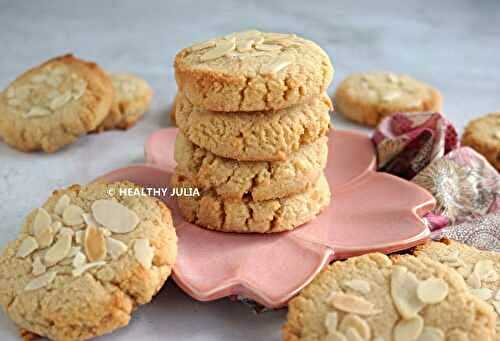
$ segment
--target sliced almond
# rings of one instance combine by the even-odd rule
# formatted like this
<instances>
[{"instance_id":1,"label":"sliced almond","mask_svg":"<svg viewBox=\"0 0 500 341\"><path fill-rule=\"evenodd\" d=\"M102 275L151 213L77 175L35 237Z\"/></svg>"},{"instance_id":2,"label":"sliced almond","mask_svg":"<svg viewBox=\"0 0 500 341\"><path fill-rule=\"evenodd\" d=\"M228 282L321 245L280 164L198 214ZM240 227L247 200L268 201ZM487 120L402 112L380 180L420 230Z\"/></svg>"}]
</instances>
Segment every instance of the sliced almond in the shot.
<instances>
[{"instance_id":1,"label":"sliced almond","mask_svg":"<svg viewBox=\"0 0 500 341\"><path fill-rule=\"evenodd\" d=\"M71 237L75 234L74 230L70 228L66 227L61 227L58 232L58 235L67 235Z\"/></svg>"},{"instance_id":2,"label":"sliced almond","mask_svg":"<svg viewBox=\"0 0 500 341\"><path fill-rule=\"evenodd\" d=\"M257 44L256 46L255 44L255 49L261 51L278 51L282 49L283 47L282 45L272 44Z\"/></svg>"},{"instance_id":3,"label":"sliced almond","mask_svg":"<svg viewBox=\"0 0 500 341\"><path fill-rule=\"evenodd\" d=\"M494 270L496 269L491 269L488 273L483 276L482 281L489 283L498 281L499 277L498 273Z\"/></svg>"},{"instance_id":4,"label":"sliced almond","mask_svg":"<svg viewBox=\"0 0 500 341\"><path fill-rule=\"evenodd\" d=\"M52 100L49 105L51 110L57 110L59 109L68 103L72 98L72 93L69 91L67 91L54 98Z\"/></svg>"},{"instance_id":5,"label":"sliced almond","mask_svg":"<svg viewBox=\"0 0 500 341\"><path fill-rule=\"evenodd\" d=\"M280 71L285 68L293 62L290 58L291 57L284 56L280 56L272 62L268 64L263 65L260 70L260 73L264 75L269 75L278 73Z\"/></svg>"},{"instance_id":6,"label":"sliced almond","mask_svg":"<svg viewBox=\"0 0 500 341\"><path fill-rule=\"evenodd\" d=\"M342 333L335 331L333 331L328 334L327 339L329 341L350 341Z\"/></svg>"},{"instance_id":7,"label":"sliced almond","mask_svg":"<svg viewBox=\"0 0 500 341\"><path fill-rule=\"evenodd\" d=\"M106 237L110 237L112 235L111 231L105 228L100 228L101 233Z\"/></svg>"},{"instance_id":8,"label":"sliced almond","mask_svg":"<svg viewBox=\"0 0 500 341\"><path fill-rule=\"evenodd\" d=\"M139 218L136 213L118 202L111 200L98 200L93 203L91 208L94 217L96 221L114 233L128 233L134 230L139 222Z\"/></svg>"},{"instance_id":9,"label":"sliced almond","mask_svg":"<svg viewBox=\"0 0 500 341\"><path fill-rule=\"evenodd\" d=\"M48 116L52 114L53 113L49 110L45 108L37 106L33 106L28 112L23 115L24 118L32 118Z\"/></svg>"},{"instance_id":10,"label":"sliced almond","mask_svg":"<svg viewBox=\"0 0 500 341\"><path fill-rule=\"evenodd\" d=\"M148 239L137 239L134 243L134 253L135 257L137 260L144 268L149 269L151 268L153 259L154 257L154 248L151 247Z\"/></svg>"},{"instance_id":11,"label":"sliced almond","mask_svg":"<svg viewBox=\"0 0 500 341\"><path fill-rule=\"evenodd\" d=\"M394 328L393 333L394 337L394 341L408 341L417 340L422 333L424 325L424 321L421 317L417 315L409 319L404 319L399 321Z\"/></svg>"},{"instance_id":12,"label":"sliced almond","mask_svg":"<svg viewBox=\"0 0 500 341\"><path fill-rule=\"evenodd\" d=\"M383 94L381 98L382 98L382 100L387 102L391 102L400 97L401 97L401 92L399 91L388 91Z\"/></svg>"},{"instance_id":13,"label":"sliced almond","mask_svg":"<svg viewBox=\"0 0 500 341\"><path fill-rule=\"evenodd\" d=\"M334 292L331 296L329 300L330 304L337 309L345 312L358 314L361 315L372 315L377 314L382 311L375 309L373 303L372 303L361 297L356 296L339 292Z\"/></svg>"},{"instance_id":14,"label":"sliced almond","mask_svg":"<svg viewBox=\"0 0 500 341\"><path fill-rule=\"evenodd\" d=\"M210 41L205 42L197 44L196 44L190 47L190 50L194 52L195 51L197 51L213 47L217 46L216 45L215 39Z\"/></svg>"},{"instance_id":15,"label":"sliced almond","mask_svg":"<svg viewBox=\"0 0 500 341\"><path fill-rule=\"evenodd\" d=\"M345 287L361 293L364 294L368 294L371 290L370 284L367 281L359 279L355 279L351 280L345 281L343 283L344 288Z\"/></svg>"},{"instance_id":16,"label":"sliced almond","mask_svg":"<svg viewBox=\"0 0 500 341\"><path fill-rule=\"evenodd\" d=\"M45 209L39 208L35 216L32 227L32 232L37 241L40 248L44 248L49 246L52 244L54 236L54 231L51 225L52 223L52 218Z\"/></svg>"},{"instance_id":17,"label":"sliced almond","mask_svg":"<svg viewBox=\"0 0 500 341\"><path fill-rule=\"evenodd\" d=\"M55 234L59 232L63 227L62 223L58 221L54 221L51 226L52 228L53 233Z\"/></svg>"},{"instance_id":18,"label":"sliced almond","mask_svg":"<svg viewBox=\"0 0 500 341\"><path fill-rule=\"evenodd\" d=\"M55 244L48 249L44 257L44 262L49 266L55 265L62 260L67 257L71 249L72 239L68 234L60 235Z\"/></svg>"},{"instance_id":19,"label":"sliced almond","mask_svg":"<svg viewBox=\"0 0 500 341\"><path fill-rule=\"evenodd\" d=\"M338 322L338 316L337 312L328 312L326 315L324 323L326 329L329 333L333 332L337 330Z\"/></svg>"},{"instance_id":20,"label":"sliced almond","mask_svg":"<svg viewBox=\"0 0 500 341\"><path fill-rule=\"evenodd\" d=\"M75 246L71 247L70 251L67 256L67 258L73 258L77 253L81 252L82 248L81 246Z\"/></svg>"},{"instance_id":21,"label":"sliced almond","mask_svg":"<svg viewBox=\"0 0 500 341\"><path fill-rule=\"evenodd\" d=\"M88 226L85 233L84 239L84 243L83 243L86 255L89 261L93 262L105 259L107 251L106 244L106 240L100 229L94 226Z\"/></svg>"},{"instance_id":22,"label":"sliced almond","mask_svg":"<svg viewBox=\"0 0 500 341\"><path fill-rule=\"evenodd\" d=\"M80 276L85 272L92 268L96 267L100 267L105 265L107 263L103 261L96 261L98 262L88 263L83 265L83 266L76 268L72 271L72 275L75 277L79 277Z\"/></svg>"},{"instance_id":23,"label":"sliced almond","mask_svg":"<svg viewBox=\"0 0 500 341\"><path fill-rule=\"evenodd\" d=\"M70 205L71 199L68 195L64 194L58 200L54 208L54 212L60 216L62 216L63 213L66 208Z\"/></svg>"},{"instance_id":24,"label":"sliced almond","mask_svg":"<svg viewBox=\"0 0 500 341\"><path fill-rule=\"evenodd\" d=\"M38 249L38 244L35 238L34 238L30 236L26 238L21 242L15 257L24 258L28 256L36 250Z\"/></svg>"},{"instance_id":25,"label":"sliced almond","mask_svg":"<svg viewBox=\"0 0 500 341\"><path fill-rule=\"evenodd\" d=\"M77 100L83 96L85 92L87 87L87 83L85 80L81 79L80 79L75 82L74 81L72 92L72 98L75 100Z\"/></svg>"},{"instance_id":26,"label":"sliced almond","mask_svg":"<svg viewBox=\"0 0 500 341\"><path fill-rule=\"evenodd\" d=\"M236 50L241 53L242 53L254 50L253 49L254 40L251 39L247 40L237 41Z\"/></svg>"},{"instance_id":27,"label":"sliced almond","mask_svg":"<svg viewBox=\"0 0 500 341\"><path fill-rule=\"evenodd\" d=\"M76 231L75 234L75 242L80 245L81 244L83 243L83 239L84 237L85 231Z\"/></svg>"},{"instance_id":28,"label":"sliced almond","mask_svg":"<svg viewBox=\"0 0 500 341\"><path fill-rule=\"evenodd\" d=\"M495 296L495 300L500 301L500 288L499 288Z\"/></svg>"},{"instance_id":29,"label":"sliced almond","mask_svg":"<svg viewBox=\"0 0 500 341\"><path fill-rule=\"evenodd\" d=\"M470 289L470 292L477 297L485 301L490 300L493 296L493 292L491 289L485 288L480 288L476 289Z\"/></svg>"},{"instance_id":30,"label":"sliced almond","mask_svg":"<svg viewBox=\"0 0 500 341\"><path fill-rule=\"evenodd\" d=\"M362 337L357 330L351 327L344 332L344 334L345 336L348 341L364 341L367 340L362 338Z\"/></svg>"},{"instance_id":31,"label":"sliced almond","mask_svg":"<svg viewBox=\"0 0 500 341\"><path fill-rule=\"evenodd\" d=\"M473 272L482 280L487 276L493 271L494 271L494 264L492 260L480 260L475 264Z\"/></svg>"},{"instance_id":32,"label":"sliced almond","mask_svg":"<svg viewBox=\"0 0 500 341\"><path fill-rule=\"evenodd\" d=\"M239 40L255 39L258 38L262 37L262 32L261 32L257 30L248 30L246 31L238 32L233 35L229 35L225 37L227 38L231 38L233 37Z\"/></svg>"},{"instance_id":33,"label":"sliced almond","mask_svg":"<svg viewBox=\"0 0 500 341\"><path fill-rule=\"evenodd\" d=\"M49 213L43 208L38 208L32 224L32 233L35 234L38 229L44 228L50 226L52 222L52 219Z\"/></svg>"},{"instance_id":34,"label":"sliced almond","mask_svg":"<svg viewBox=\"0 0 500 341\"><path fill-rule=\"evenodd\" d=\"M424 306L425 304L417 297L417 290L419 282L415 274L408 272L405 267L395 266L391 276L391 296L398 311L403 318L408 319L415 317Z\"/></svg>"},{"instance_id":35,"label":"sliced almond","mask_svg":"<svg viewBox=\"0 0 500 341\"><path fill-rule=\"evenodd\" d=\"M500 315L500 301L496 300L498 301L492 301L491 303L496 311L497 314Z\"/></svg>"},{"instance_id":36,"label":"sliced almond","mask_svg":"<svg viewBox=\"0 0 500 341\"><path fill-rule=\"evenodd\" d=\"M417 341L445 341L445 336L443 331L437 328L433 327L427 327L427 326L423 328L422 334L418 337Z\"/></svg>"},{"instance_id":37,"label":"sliced almond","mask_svg":"<svg viewBox=\"0 0 500 341\"><path fill-rule=\"evenodd\" d=\"M38 276L46 272L46 267L42 262L39 256L35 256L33 261L32 268L32 273L34 276Z\"/></svg>"},{"instance_id":38,"label":"sliced almond","mask_svg":"<svg viewBox=\"0 0 500 341\"><path fill-rule=\"evenodd\" d=\"M217 59L234 50L236 46L235 44L235 40L233 37L232 39L226 40L227 39L222 39L216 42L216 46L201 56L200 59L203 63L204 62Z\"/></svg>"},{"instance_id":39,"label":"sliced almond","mask_svg":"<svg viewBox=\"0 0 500 341\"><path fill-rule=\"evenodd\" d=\"M358 316L353 314L347 314L342 320L339 326L339 331L340 331L347 335L349 329L354 329L361 338L363 340L371 340L371 330L369 324L365 320Z\"/></svg>"},{"instance_id":40,"label":"sliced almond","mask_svg":"<svg viewBox=\"0 0 500 341\"><path fill-rule=\"evenodd\" d=\"M126 252L127 252L128 248L126 244L119 240L108 237L106 240L107 251L110 256L113 260L117 259Z\"/></svg>"},{"instance_id":41,"label":"sliced almond","mask_svg":"<svg viewBox=\"0 0 500 341\"><path fill-rule=\"evenodd\" d=\"M72 266L75 268L80 268L84 266L87 262L87 259L84 253L80 252L77 252L74 257L72 262Z\"/></svg>"},{"instance_id":42,"label":"sliced almond","mask_svg":"<svg viewBox=\"0 0 500 341\"><path fill-rule=\"evenodd\" d=\"M57 273L55 271L51 271L35 278L29 282L25 288L25 291L31 291L39 289L45 287L51 283L52 282L53 282L56 277Z\"/></svg>"},{"instance_id":43,"label":"sliced almond","mask_svg":"<svg viewBox=\"0 0 500 341\"><path fill-rule=\"evenodd\" d=\"M84 212L82 208L76 205L70 205L68 206L67 206L62 215L63 221L66 225L71 226L75 226L80 225L84 223L83 216Z\"/></svg>"},{"instance_id":44,"label":"sliced almond","mask_svg":"<svg viewBox=\"0 0 500 341\"><path fill-rule=\"evenodd\" d=\"M466 282L472 289L477 289L481 288L481 280L478 275L478 274L474 272L473 271L467 279Z\"/></svg>"},{"instance_id":45,"label":"sliced almond","mask_svg":"<svg viewBox=\"0 0 500 341\"><path fill-rule=\"evenodd\" d=\"M87 213L83 213L82 216L84 221L87 226L99 226L98 222L96 221L92 215Z\"/></svg>"},{"instance_id":46,"label":"sliced almond","mask_svg":"<svg viewBox=\"0 0 500 341\"><path fill-rule=\"evenodd\" d=\"M419 283L417 289L417 295L420 300L424 303L429 304L435 304L440 302L444 300L448 294L449 287L447 283L443 280L439 278L428 278L428 279Z\"/></svg>"}]
</instances>

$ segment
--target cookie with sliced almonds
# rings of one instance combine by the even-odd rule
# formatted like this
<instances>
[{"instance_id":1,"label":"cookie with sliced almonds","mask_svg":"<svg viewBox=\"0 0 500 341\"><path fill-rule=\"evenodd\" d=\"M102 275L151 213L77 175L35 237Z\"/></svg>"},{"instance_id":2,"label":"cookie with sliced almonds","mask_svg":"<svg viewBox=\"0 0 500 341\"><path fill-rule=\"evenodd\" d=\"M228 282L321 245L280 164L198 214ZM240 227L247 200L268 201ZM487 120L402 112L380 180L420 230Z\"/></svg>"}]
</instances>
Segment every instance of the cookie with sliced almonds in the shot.
<instances>
[{"instance_id":1,"label":"cookie with sliced almonds","mask_svg":"<svg viewBox=\"0 0 500 341\"><path fill-rule=\"evenodd\" d=\"M283 329L284 340L289 341L335 340L340 341L358 340L391 341L413 341L490 340L494 333L495 316L489 306L468 292L464 280L451 269L428 258L418 258L409 255L388 257L377 252L343 261L337 261L328 267L319 275L295 298L289 304L288 320Z\"/></svg>"},{"instance_id":2,"label":"cookie with sliced almonds","mask_svg":"<svg viewBox=\"0 0 500 341\"><path fill-rule=\"evenodd\" d=\"M488 303L493 308L497 315L496 334L495 341L500 341L500 254L492 251L485 251L454 241L445 239L439 242L429 242L416 248L414 254L418 257L426 256L456 270L464 279L471 293Z\"/></svg>"},{"instance_id":3,"label":"cookie with sliced almonds","mask_svg":"<svg viewBox=\"0 0 500 341\"><path fill-rule=\"evenodd\" d=\"M80 136L95 129L109 113L113 98L113 87L111 81L104 71L96 64L81 60L71 55L64 55L50 60L24 73L11 83L0 95L0 134L5 142L16 149L27 152L42 150L46 152L54 152L67 145L72 143Z\"/></svg>"},{"instance_id":4,"label":"cookie with sliced almonds","mask_svg":"<svg viewBox=\"0 0 500 341\"><path fill-rule=\"evenodd\" d=\"M333 76L333 69L328 55L314 42L291 34L261 32L255 30L234 33L196 44L184 49L177 54L174 64L177 83L179 88L193 104L207 110L232 112L274 110L283 109L304 102L325 92Z\"/></svg>"},{"instance_id":5,"label":"cookie with sliced almonds","mask_svg":"<svg viewBox=\"0 0 500 341\"><path fill-rule=\"evenodd\" d=\"M65 189L55 191L43 206L32 211L27 217L17 240L9 243L0 258L0 302L9 317L22 329L32 334L56 340L84 340L111 332L116 329L127 325L135 308L139 305L148 303L163 285L169 276L175 261L177 250L177 240L170 211L160 200L145 196L126 196L137 192L138 187L129 182L118 182L110 184L96 183L85 186L75 185Z\"/></svg>"}]
</instances>

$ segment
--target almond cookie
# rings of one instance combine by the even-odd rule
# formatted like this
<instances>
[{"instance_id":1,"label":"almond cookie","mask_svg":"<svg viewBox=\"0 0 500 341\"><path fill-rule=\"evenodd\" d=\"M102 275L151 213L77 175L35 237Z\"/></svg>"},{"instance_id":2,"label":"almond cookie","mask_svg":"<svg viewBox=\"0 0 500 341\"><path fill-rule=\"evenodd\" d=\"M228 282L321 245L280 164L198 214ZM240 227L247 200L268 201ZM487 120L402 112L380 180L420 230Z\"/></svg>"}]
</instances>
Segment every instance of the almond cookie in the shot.
<instances>
[{"instance_id":1,"label":"almond cookie","mask_svg":"<svg viewBox=\"0 0 500 341\"><path fill-rule=\"evenodd\" d=\"M11 83L0 96L0 134L6 143L19 150L27 152L41 150L48 152L53 152L73 142L80 136L95 129L109 113L113 97L113 88L109 77L96 64L83 61L76 58L71 55L64 55L50 60L24 73Z\"/></svg>"},{"instance_id":2,"label":"almond cookie","mask_svg":"<svg viewBox=\"0 0 500 341\"><path fill-rule=\"evenodd\" d=\"M476 119L472 121L466 126L462 139L462 144L471 147L481 154L485 156L488 161L498 170L500 170L500 112L496 112Z\"/></svg>"},{"instance_id":3,"label":"almond cookie","mask_svg":"<svg viewBox=\"0 0 500 341\"><path fill-rule=\"evenodd\" d=\"M212 190L202 191L200 196L178 196L177 200L181 213L187 221L209 229L225 232L254 233L270 233L291 230L313 219L324 208L330 203L330 191L325 176L321 175L317 181L304 192L284 198L256 202L246 197L239 201L227 201L220 197ZM176 187L195 188L194 184L181 175L175 174L172 180L172 185Z\"/></svg>"},{"instance_id":4,"label":"almond cookie","mask_svg":"<svg viewBox=\"0 0 500 341\"><path fill-rule=\"evenodd\" d=\"M115 94L110 112L101 124L97 127L96 131L102 131L114 129L120 129L125 130L136 124L143 116L149 110L153 94L153 90L145 80L129 74L111 74L110 77L111 78Z\"/></svg>"},{"instance_id":5,"label":"almond cookie","mask_svg":"<svg viewBox=\"0 0 500 341\"><path fill-rule=\"evenodd\" d=\"M416 248L415 255L420 256L424 255L432 259L455 269L464 279L468 287L470 292L486 302L492 306L497 314L496 336L495 340L500 341L500 254L496 252L483 251L461 243L449 240L444 240L441 242L430 242Z\"/></svg>"},{"instance_id":6,"label":"almond cookie","mask_svg":"<svg viewBox=\"0 0 500 341\"><path fill-rule=\"evenodd\" d=\"M242 112L220 112L208 111L192 105L182 94L178 94L175 115L177 125L187 138L195 144L219 156L244 161L269 161L286 160L290 153L297 151L302 145L311 143L328 133L330 124L329 110L332 108L330 100L324 95L309 102L275 112L254 112L250 113Z\"/></svg>"},{"instance_id":7,"label":"almond cookie","mask_svg":"<svg viewBox=\"0 0 500 341\"><path fill-rule=\"evenodd\" d=\"M84 340L111 332L128 324L132 313L137 306L148 303L163 285L170 274L176 257L177 246L176 235L169 209L159 200L145 196L122 196L120 191L138 191L139 187L127 182L119 182L111 184L96 183L85 186L74 185L66 189L55 191L42 207L32 211L25 221L18 239L8 244L0 259L0 302L9 317L21 328L33 334L56 340Z\"/></svg>"},{"instance_id":8,"label":"almond cookie","mask_svg":"<svg viewBox=\"0 0 500 341\"><path fill-rule=\"evenodd\" d=\"M247 197L254 201L261 201L284 197L303 192L315 182L323 172L326 165L328 154L327 136L323 137L310 144L302 146L299 150L289 155L288 160L271 162L261 161L254 162L240 161L219 157L210 152L191 143L183 134L179 133L176 139L174 156L177 163L176 172L188 178L195 186L204 191L213 189L218 196L225 200L235 200L240 201Z\"/></svg>"},{"instance_id":9,"label":"almond cookie","mask_svg":"<svg viewBox=\"0 0 500 341\"><path fill-rule=\"evenodd\" d=\"M386 72L375 72L371 73L362 73L352 74L340 83L336 91L335 98L336 109L344 116L353 121L369 126L375 126L385 117L398 112L412 112L441 111L442 103L442 98L440 92L432 87L426 84L416 80L406 75L398 75Z\"/></svg>"},{"instance_id":10,"label":"almond cookie","mask_svg":"<svg viewBox=\"0 0 500 341\"><path fill-rule=\"evenodd\" d=\"M379 253L372 253L366 255L336 262L329 266L306 287L300 294L289 303L288 320L283 329L284 339L289 341L306 340L331 340L418 341L431 340L442 341L491 340L494 333L495 316L490 307L468 292L463 279L452 270L426 257L418 258L409 255L389 257Z\"/></svg>"},{"instance_id":11,"label":"almond cookie","mask_svg":"<svg viewBox=\"0 0 500 341\"><path fill-rule=\"evenodd\" d=\"M292 34L268 33L252 30L232 34L200 43L184 49L177 54L174 64L177 83L179 88L193 104L204 109L214 111L258 111L283 109L319 96L326 90L333 77L333 69L327 54L315 43Z\"/></svg>"}]
</instances>

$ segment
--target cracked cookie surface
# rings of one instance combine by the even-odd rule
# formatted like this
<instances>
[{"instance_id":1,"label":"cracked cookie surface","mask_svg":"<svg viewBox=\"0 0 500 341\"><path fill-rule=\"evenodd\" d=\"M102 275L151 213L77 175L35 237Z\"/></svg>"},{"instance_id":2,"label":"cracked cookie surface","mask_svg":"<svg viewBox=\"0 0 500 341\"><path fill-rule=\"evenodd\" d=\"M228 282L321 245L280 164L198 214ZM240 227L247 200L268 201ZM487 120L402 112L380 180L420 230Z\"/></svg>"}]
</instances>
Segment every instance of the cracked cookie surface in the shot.
<instances>
[{"instance_id":1,"label":"cracked cookie surface","mask_svg":"<svg viewBox=\"0 0 500 341\"><path fill-rule=\"evenodd\" d=\"M288 196L302 192L314 184L322 173L326 165L328 154L328 137L322 137L308 145L301 146L299 150L290 154L286 161L258 161L252 162L238 161L217 156L210 152L191 143L180 131L176 139L174 156L177 163L176 172L188 178L197 187L204 191L213 189L218 196L225 200L243 200L244 196L248 196L252 201L260 201L274 199Z\"/></svg>"},{"instance_id":2,"label":"cracked cookie surface","mask_svg":"<svg viewBox=\"0 0 500 341\"><path fill-rule=\"evenodd\" d=\"M128 324L134 309L139 305L148 303L163 285L170 274L176 257L177 245L176 235L169 209L157 199L141 196L119 196L120 190L139 189L129 182L118 182L113 184L96 183L85 186L75 185L65 189L55 191L42 207L34 210L27 216L18 239L8 244L0 259L0 303L9 317L21 328L33 334L56 340L84 340L113 331Z\"/></svg>"},{"instance_id":3,"label":"cracked cookie surface","mask_svg":"<svg viewBox=\"0 0 500 341\"><path fill-rule=\"evenodd\" d=\"M110 112L101 124L97 127L96 131L102 131L114 129L118 129L125 130L135 125L144 115L149 110L153 95L153 91L150 85L144 80L136 76L128 74L110 74L111 79L114 91L114 97Z\"/></svg>"},{"instance_id":4,"label":"cracked cookie surface","mask_svg":"<svg viewBox=\"0 0 500 341\"><path fill-rule=\"evenodd\" d=\"M242 161L271 161L286 160L289 155L298 150L303 145L310 144L328 133L330 126L329 110L331 109L331 102L327 96L323 95L307 103L274 112L220 112L208 111L192 105L180 92L176 98L175 120L177 125L186 137L195 144L219 156Z\"/></svg>"},{"instance_id":5,"label":"cracked cookie surface","mask_svg":"<svg viewBox=\"0 0 500 341\"><path fill-rule=\"evenodd\" d=\"M492 113L469 122L465 129L462 138L462 144L471 147L481 154L485 156L488 161L498 170L500 170L500 112Z\"/></svg>"},{"instance_id":6,"label":"cracked cookie surface","mask_svg":"<svg viewBox=\"0 0 500 341\"><path fill-rule=\"evenodd\" d=\"M497 314L496 335L495 341L500 341L500 254L492 251L485 251L457 242L449 240L444 240L441 242L429 242L416 248L414 254L417 256L426 256L456 270L464 279L470 292L478 297L492 306Z\"/></svg>"},{"instance_id":7,"label":"cracked cookie surface","mask_svg":"<svg viewBox=\"0 0 500 341\"><path fill-rule=\"evenodd\" d=\"M19 150L27 152L42 150L46 152L54 152L73 142L80 136L95 129L104 119L108 115L113 99L113 89L111 81L104 71L94 63L86 62L69 55L65 55L50 60L41 65L27 71L11 83L0 95L0 135L7 144Z\"/></svg>"},{"instance_id":8,"label":"cracked cookie surface","mask_svg":"<svg viewBox=\"0 0 500 341\"><path fill-rule=\"evenodd\" d=\"M255 111L283 109L319 96L326 90L333 77L333 69L328 56L318 45L311 41L292 34L270 33L252 30L231 34L193 45L180 51L177 55L174 63L176 79L180 91L184 92L192 103L204 109L215 111Z\"/></svg>"},{"instance_id":9,"label":"cracked cookie surface","mask_svg":"<svg viewBox=\"0 0 500 341\"><path fill-rule=\"evenodd\" d=\"M329 266L319 275L295 298L289 304L288 320L283 329L285 341L351 340L398 341L421 340L444 340L449 341L464 340L491 340L494 332L494 314L486 304L469 293L462 278L452 270L426 257L418 258L408 255L398 255L390 258L377 252L336 262Z\"/></svg>"},{"instance_id":10,"label":"cracked cookie surface","mask_svg":"<svg viewBox=\"0 0 500 341\"><path fill-rule=\"evenodd\" d=\"M340 114L351 120L367 126L375 126L384 118L398 112L415 112L440 111L442 106L442 98L440 92L434 88L407 75L398 75L387 72L374 72L370 73L358 73L350 75L339 84L335 94L335 102L336 108Z\"/></svg>"},{"instance_id":11,"label":"cracked cookie surface","mask_svg":"<svg viewBox=\"0 0 500 341\"><path fill-rule=\"evenodd\" d=\"M202 195L190 197L184 196L177 197L178 206L185 219L190 222L209 229L225 232L252 233L270 233L291 230L313 219L324 208L329 204L331 195L325 176L321 175L313 185L304 192L283 198L257 202L245 198L240 201L228 201L221 198L212 190L204 192L200 191ZM172 178L172 185L178 187L195 187L189 180L181 175L175 174Z\"/></svg>"}]
</instances>

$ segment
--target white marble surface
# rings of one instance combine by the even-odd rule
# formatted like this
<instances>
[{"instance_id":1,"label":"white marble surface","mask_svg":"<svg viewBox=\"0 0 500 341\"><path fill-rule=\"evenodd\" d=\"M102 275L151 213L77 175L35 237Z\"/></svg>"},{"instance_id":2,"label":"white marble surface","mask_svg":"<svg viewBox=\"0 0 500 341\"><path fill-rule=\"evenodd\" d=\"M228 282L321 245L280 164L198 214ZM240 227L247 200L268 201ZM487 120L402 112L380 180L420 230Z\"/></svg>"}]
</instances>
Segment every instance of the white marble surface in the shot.
<instances>
[{"instance_id":1,"label":"white marble surface","mask_svg":"<svg viewBox=\"0 0 500 341\"><path fill-rule=\"evenodd\" d=\"M25 214L43 202L52 189L74 183L84 183L109 170L143 160L143 142L150 133L169 124L167 111L176 90L171 64L176 51L190 43L233 31L256 27L264 30L296 32L320 43L332 58L336 71L330 94L343 76L354 71L384 69L407 73L434 85L442 91L445 99L445 113L461 129L470 118L500 109L500 25L500 2L495 0L391 1L299 1L229 1L96 1L18 1L0 0L0 88L4 87L23 70L55 55L72 52L83 58L94 60L110 71L126 71L135 73L150 81L156 93L153 108L147 118L128 132L112 132L85 137L65 150L53 155L19 153L0 143L0 244L14 238ZM151 305L139 309L129 327L101 339L110 340L279 340L281 326L285 318L285 311L253 315L245 306L225 300L209 303L197 303L185 295L170 281ZM0 340L16 340L16 330L4 315L0 313ZM335 116L336 127L359 129Z\"/></svg>"}]
</instances>

